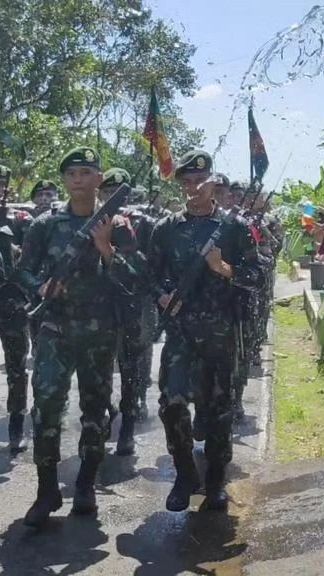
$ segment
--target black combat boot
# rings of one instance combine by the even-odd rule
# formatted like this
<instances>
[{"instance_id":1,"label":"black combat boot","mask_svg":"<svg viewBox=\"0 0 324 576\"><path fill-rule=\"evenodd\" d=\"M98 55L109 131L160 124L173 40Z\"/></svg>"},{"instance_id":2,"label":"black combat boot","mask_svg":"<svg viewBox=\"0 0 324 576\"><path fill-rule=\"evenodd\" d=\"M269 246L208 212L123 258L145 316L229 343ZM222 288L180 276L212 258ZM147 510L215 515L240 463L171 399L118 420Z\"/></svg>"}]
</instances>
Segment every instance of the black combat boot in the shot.
<instances>
[{"instance_id":1,"label":"black combat boot","mask_svg":"<svg viewBox=\"0 0 324 576\"><path fill-rule=\"evenodd\" d=\"M32 527L41 528L48 519L51 512L58 510L62 505L62 496L58 486L57 469L56 463L48 466L37 466L38 478L38 490L37 499L27 513L24 520L24 525Z\"/></svg>"},{"instance_id":2,"label":"black combat boot","mask_svg":"<svg viewBox=\"0 0 324 576\"><path fill-rule=\"evenodd\" d=\"M11 453L14 454L27 450L27 442L24 436L23 428L24 424L24 415L20 413L12 413L10 414L8 431L9 435L9 448Z\"/></svg>"},{"instance_id":3,"label":"black combat boot","mask_svg":"<svg viewBox=\"0 0 324 576\"><path fill-rule=\"evenodd\" d=\"M83 460L82 460L78 476L76 482L76 488L73 502L72 513L79 515L88 515L95 514L97 510L95 491L95 480L99 464L98 458L90 454Z\"/></svg>"},{"instance_id":4,"label":"black combat boot","mask_svg":"<svg viewBox=\"0 0 324 576\"><path fill-rule=\"evenodd\" d=\"M212 510L223 511L227 510L229 497L224 487L225 485L225 468L220 466L218 467L209 465L206 474L206 505L207 509Z\"/></svg>"},{"instance_id":5,"label":"black combat boot","mask_svg":"<svg viewBox=\"0 0 324 576\"><path fill-rule=\"evenodd\" d=\"M121 427L119 433L119 437L117 445L116 454L120 456L125 456L134 454L135 449L134 432L135 422L135 418L131 416L122 415L122 422Z\"/></svg>"},{"instance_id":6,"label":"black combat boot","mask_svg":"<svg viewBox=\"0 0 324 576\"><path fill-rule=\"evenodd\" d=\"M193 460L192 454L188 455L174 456L174 463L177 474L174 485L166 501L166 506L167 510L177 512L187 509L190 503L190 496L198 491L200 486L199 476Z\"/></svg>"}]
</instances>

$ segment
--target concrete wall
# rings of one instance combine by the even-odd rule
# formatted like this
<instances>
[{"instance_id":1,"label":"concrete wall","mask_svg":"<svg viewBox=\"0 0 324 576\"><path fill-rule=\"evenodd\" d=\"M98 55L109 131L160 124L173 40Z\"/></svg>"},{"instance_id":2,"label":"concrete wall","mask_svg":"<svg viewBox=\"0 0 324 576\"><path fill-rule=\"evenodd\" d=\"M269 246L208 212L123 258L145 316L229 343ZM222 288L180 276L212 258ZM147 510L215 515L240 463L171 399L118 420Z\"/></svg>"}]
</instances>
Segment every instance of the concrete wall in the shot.
<instances>
[{"instance_id":1,"label":"concrete wall","mask_svg":"<svg viewBox=\"0 0 324 576\"><path fill-rule=\"evenodd\" d=\"M317 347L317 350L321 360L324 360L324 299L322 303L321 296L321 292L324 296L324 291L317 291L309 289L305 289L304 292L304 306L305 310L312 332L315 343Z\"/></svg>"}]
</instances>

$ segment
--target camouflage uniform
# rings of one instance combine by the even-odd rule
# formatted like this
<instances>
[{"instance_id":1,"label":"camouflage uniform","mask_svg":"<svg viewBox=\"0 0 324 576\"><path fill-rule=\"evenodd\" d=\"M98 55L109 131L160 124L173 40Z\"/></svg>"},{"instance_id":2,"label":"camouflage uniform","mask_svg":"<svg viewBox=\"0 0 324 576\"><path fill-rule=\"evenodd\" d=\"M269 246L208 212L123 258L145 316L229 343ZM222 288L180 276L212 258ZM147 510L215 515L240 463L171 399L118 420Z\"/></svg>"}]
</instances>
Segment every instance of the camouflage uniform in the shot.
<instances>
[{"instance_id":1,"label":"camouflage uniform","mask_svg":"<svg viewBox=\"0 0 324 576\"><path fill-rule=\"evenodd\" d=\"M258 360L258 352L261 348L263 343L267 340L267 327L271 310L273 294L275 263L275 259L273 251L272 236L267 227L267 225L263 215L258 220L258 217L255 218L256 226L259 232L260 238L258 244L259 251L263 259L265 284L262 289L258 293L258 299L257 306L258 314L256 334L256 357Z\"/></svg>"},{"instance_id":2,"label":"camouflage uniform","mask_svg":"<svg viewBox=\"0 0 324 576\"><path fill-rule=\"evenodd\" d=\"M139 419L143 419L147 418L148 414L146 399L147 388L151 387L151 371L153 355L153 342L157 324L157 309L152 297L145 289L142 292L141 302L138 302L139 320L141 331L140 339L141 345L135 352L137 358L138 380L137 394L139 402L137 409L137 414ZM154 220L142 212L141 207L131 206L126 209L125 214L129 218L136 235L138 248L143 255L147 255L150 238L154 227Z\"/></svg>"},{"instance_id":3,"label":"camouflage uniform","mask_svg":"<svg viewBox=\"0 0 324 576\"><path fill-rule=\"evenodd\" d=\"M58 200L59 189L54 182L47 180L39 180L34 186L31 191L30 196L31 201L35 203L32 214L35 219L42 214L50 211L53 216L58 210L61 204ZM32 348L31 352L33 357L35 357L38 337L40 329L41 318L36 316L30 319L29 322L30 335ZM35 308L40 302L40 297L36 295L30 304ZM47 195L44 200L44 194ZM39 200L43 200L40 203Z\"/></svg>"},{"instance_id":4,"label":"camouflage uniform","mask_svg":"<svg viewBox=\"0 0 324 576\"><path fill-rule=\"evenodd\" d=\"M51 209L53 205L59 204L58 199L59 190L57 186L54 182L47 180L39 180L34 186L31 191L30 196L31 201L36 204L33 210L33 214L34 218L38 217L43 213ZM44 201L44 193L47 195Z\"/></svg>"},{"instance_id":5,"label":"camouflage uniform","mask_svg":"<svg viewBox=\"0 0 324 576\"><path fill-rule=\"evenodd\" d=\"M119 334L118 359L121 377L121 396L120 411L124 417L136 418L138 407L138 398L142 384L141 381L140 358L146 348L145 331L143 330L145 319L145 314L143 304L143 300L147 291L147 282L145 283L147 278L146 263L145 257L139 251L135 251L131 254L128 254L128 262L136 272L133 285L128 294L121 292L117 292L116 297L118 308L120 329Z\"/></svg>"},{"instance_id":6,"label":"camouflage uniform","mask_svg":"<svg viewBox=\"0 0 324 576\"><path fill-rule=\"evenodd\" d=\"M147 248L149 237L152 230L151 220L133 207L125 207L123 213L131 223L136 235L136 247L130 250L127 241L122 243L137 274L134 278L134 284L129 294L119 292L117 296L119 324L118 345L118 358L121 380L121 397L120 410L122 414L122 421L117 448L117 454L126 455L134 452L134 428L135 418L139 416L146 416L147 408L145 403L147 386L150 379L151 363L151 347L153 338L148 338L148 329L146 323L149 297L147 282L145 287L145 273L146 261L143 253ZM112 168L105 173L103 181L100 187L100 195L102 200L114 192L117 186L123 182L130 183L130 176L127 171L119 168ZM107 376L107 384L112 393L113 374L112 370ZM110 402L110 414L115 415L114 408Z\"/></svg>"},{"instance_id":7,"label":"camouflage uniform","mask_svg":"<svg viewBox=\"0 0 324 576\"><path fill-rule=\"evenodd\" d=\"M233 309L234 285L241 287L253 289L261 280L256 247L244 222L237 220L226 225L219 243L223 260L233 266L234 278L231 282L210 271L207 265L189 300L185 302L167 332L166 342L162 352L159 384L161 392L160 403L160 416L164 424L169 452L173 455L176 467L185 459L190 460L193 444L190 414L187 403L196 400L196 406L202 406L202 398L206 417L205 453L208 463L206 482L207 491L212 484L223 482L225 465L232 459L231 429L232 425L232 380L236 350L234 329L235 317ZM167 218L157 224L152 237L149 262L156 297L164 293L166 281L173 288L177 286L186 269L211 235L220 225L221 220L216 211L209 217L194 217L183 211Z\"/></svg>"},{"instance_id":8,"label":"camouflage uniform","mask_svg":"<svg viewBox=\"0 0 324 576\"><path fill-rule=\"evenodd\" d=\"M4 353L9 393L7 403L7 409L9 414L23 414L26 409L27 401L27 394L28 376L26 368L26 363L29 346L26 315L24 308L27 303L27 299L17 285L7 281L13 273L13 257L8 263L8 256L10 259L11 243L12 236L2 233L5 227L0 229L0 254L1 258L0 275L0 337Z\"/></svg>"},{"instance_id":9,"label":"camouflage uniform","mask_svg":"<svg viewBox=\"0 0 324 576\"><path fill-rule=\"evenodd\" d=\"M4 353L9 393L8 392L7 408L9 415L9 445L12 452L23 450L27 447L23 437L24 413L26 409L27 397L28 376L26 366L29 344L27 320L25 309L28 300L17 284L13 282L16 265L24 235L33 220L28 212L7 207L5 203L0 208L0 249L3 265L0 275L0 337ZM1 186L5 180L9 183L10 171L6 166L0 166L0 174Z\"/></svg>"},{"instance_id":10,"label":"camouflage uniform","mask_svg":"<svg viewBox=\"0 0 324 576\"><path fill-rule=\"evenodd\" d=\"M79 386L82 430L79 446L81 460L91 453L98 462L103 458L105 434L107 424L105 415L109 399L106 383L106 375L112 363L115 351L117 327L114 302L114 290L110 277L119 283L120 272L126 282L129 269L125 260L117 253L108 272L100 263L99 253L91 246L80 262L79 269L69 283L67 294L52 301L42 320L33 374L34 405L32 412L34 431L34 460L39 465L60 461L59 450L62 412L68 395L72 373L77 372ZM32 226L24 244L20 264L21 280L32 295L37 292L43 281L51 276L63 250L75 233L80 229L87 219L73 214L68 205L53 215L46 213L39 217Z\"/></svg>"}]
</instances>

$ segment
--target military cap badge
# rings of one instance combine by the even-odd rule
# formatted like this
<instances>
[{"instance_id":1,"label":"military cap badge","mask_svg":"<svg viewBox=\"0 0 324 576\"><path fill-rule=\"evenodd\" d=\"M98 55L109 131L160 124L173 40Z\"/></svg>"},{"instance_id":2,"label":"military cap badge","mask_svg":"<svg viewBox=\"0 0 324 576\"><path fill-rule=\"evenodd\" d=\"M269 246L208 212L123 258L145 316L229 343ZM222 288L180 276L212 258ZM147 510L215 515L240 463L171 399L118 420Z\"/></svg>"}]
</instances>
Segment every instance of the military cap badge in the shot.
<instances>
[{"instance_id":1,"label":"military cap badge","mask_svg":"<svg viewBox=\"0 0 324 576\"><path fill-rule=\"evenodd\" d=\"M91 163L95 161L95 156L92 150L90 149L86 149L84 153L86 161Z\"/></svg>"},{"instance_id":2,"label":"military cap badge","mask_svg":"<svg viewBox=\"0 0 324 576\"><path fill-rule=\"evenodd\" d=\"M197 159L197 168L202 169L204 169L206 165L206 161L204 157L203 156L199 156Z\"/></svg>"}]
</instances>

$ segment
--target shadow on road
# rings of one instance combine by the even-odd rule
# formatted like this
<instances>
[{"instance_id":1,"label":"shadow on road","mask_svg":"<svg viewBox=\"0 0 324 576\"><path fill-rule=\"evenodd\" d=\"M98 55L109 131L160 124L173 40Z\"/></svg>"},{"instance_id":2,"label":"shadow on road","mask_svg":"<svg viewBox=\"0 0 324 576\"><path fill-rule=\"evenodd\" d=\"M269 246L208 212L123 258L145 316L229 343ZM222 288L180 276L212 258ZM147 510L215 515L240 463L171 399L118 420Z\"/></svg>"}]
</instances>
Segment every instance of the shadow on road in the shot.
<instances>
[{"instance_id":1,"label":"shadow on road","mask_svg":"<svg viewBox=\"0 0 324 576\"><path fill-rule=\"evenodd\" d=\"M51 518L46 528L41 532L36 532L23 526L21 520L17 520L10 525L5 533L1 535L0 561L2 569L1 576L53 576L58 574L58 566L60 576L67 576L79 573L100 562L108 556L107 552L96 548L108 542L108 536L100 529L101 525L97 520L85 518L77 518L70 516L66 518L60 517Z\"/></svg>"},{"instance_id":2,"label":"shadow on road","mask_svg":"<svg viewBox=\"0 0 324 576\"><path fill-rule=\"evenodd\" d=\"M148 467L139 469L139 474L149 481L154 483L159 482L174 482L175 476L175 470L173 465L173 461L171 456L167 454L159 456L156 461L155 467Z\"/></svg>"},{"instance_id":3,"label":"shadow on road","mask_svg":"<svg viewBox=\"0 0 324 576\"><path fill-rule=\"evenodd\" d=\"M147 518L132 534L120 534L117 538L117 550L121 556L133 558L142 564L134 570L133 576L174 576L187 572L199 575L210 575L216 573L216 562L224 561L241 555L246 550L246 544L235 542L238 518L233 516L211 512L194 512L174 514L165 512L158 512Z\"/></svg>"},{"instance_id":4,"label":"shadow on road","mask_svg":"<svg viewBox=\"0 0 324 576\"><path fill-rule=\"evenodd\" d=\"M11 479L6 475L11 472L14 466L13 459L10 454L7 448L0 448L0 484L4 483L9 481Z\"/></svg>"},{"instance_id":5,"label":"shadow on road","mask_svg":"<svg viewBox=\"0 0 324 576\"><path fill-rule=\"evenodd\" d=\"M240 443L239 439L241 438L255 436L262 432L263 430L257 426L258 422L258 417L251 415L245 415L242 421L238 423L233 425L233 439L234 443Z\"/></svg>"},{"instance_id":6,"label":"shadow on road","mask_svg":"<svg viewBox=\"0 0 324 576\"><path fill-rule=\"evenodd\" d=\"M0 442L7 443L8 441L8 430L9 416L5 416L1 418L0 419ZM28 438L31 438L32 434L32 424L30 414L27 414L25 418L25 422L24 427L25 433Z\"/></svg>"}]
</instances>

